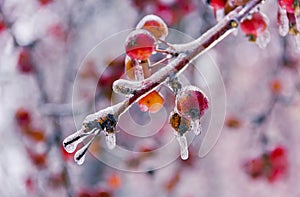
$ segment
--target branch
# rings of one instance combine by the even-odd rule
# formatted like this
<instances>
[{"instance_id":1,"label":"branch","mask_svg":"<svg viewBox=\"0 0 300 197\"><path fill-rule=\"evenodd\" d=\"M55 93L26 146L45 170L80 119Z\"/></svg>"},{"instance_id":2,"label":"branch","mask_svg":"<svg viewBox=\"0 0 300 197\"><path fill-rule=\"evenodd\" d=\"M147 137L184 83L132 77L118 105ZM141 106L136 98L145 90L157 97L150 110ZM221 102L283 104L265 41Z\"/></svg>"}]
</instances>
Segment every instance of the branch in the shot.
<instances>
[{"instance_id":1,"label":"branch","mask_svg":"<svg viewBox=\"0 0 300 197\"><path fill-rule=\"evenodd\" d=\"M218 23L194 41L184 44L171 44L167 43L171 54L175 54L175 58L165 66L145 80L139 81L131 81L120 79L114 82L113 86L113 90L117 93L125 94L129 97L120 103L99 111L86 117L80 130L66 138L63 143L65 149L69 152L74 152L77 145L90 135L98 135L102 130L106 131L106 135L111 137L114 132L119 116L126 112L132 104L140 100L144 96L156 88L180 75L190 64L190 62L214 46L226 37L236 29L241 21L246 16L259 5L263 3L263 0L251 0L243 6L236 7L234 10L227 15ZM84 154L89 147L88 144L78 151L75 155L75 161L80 164L84 158ZM112 137L112 141L116 139Z\"/></svg>"}]
</instances>

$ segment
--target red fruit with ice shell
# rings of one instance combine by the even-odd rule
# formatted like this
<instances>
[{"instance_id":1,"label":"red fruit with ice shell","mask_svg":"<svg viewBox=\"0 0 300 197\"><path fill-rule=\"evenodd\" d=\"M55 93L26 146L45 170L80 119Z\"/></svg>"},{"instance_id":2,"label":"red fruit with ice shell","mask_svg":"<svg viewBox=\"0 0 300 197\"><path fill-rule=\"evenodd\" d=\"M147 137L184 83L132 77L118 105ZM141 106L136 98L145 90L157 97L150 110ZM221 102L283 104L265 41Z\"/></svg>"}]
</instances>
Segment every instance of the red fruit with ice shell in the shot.
<instances>
[{"instance_id":1,"label":"red fruit with ice shell","mask_svg":"<svg viewBox=\"0 0 300 197\"><path fill-rule=\"evenodd\" d=\"M194 86L186 86L177 94L176 99L176 106L178 113L189 120L198 120L203 116L205 112L208 108L208 99L206 95L198 88Z\"/></svg>"},{"instance_id":2,"label":"red fruit with ice shell","mask_svg":"<svg viewBox=\"0 0 300 197\"><path fill-rule=\"evenodd\" d=\"M128 36L125 42L126 43L125 45L126 53L130 58L138 60L146 60L150 58L155 49L156 41L155 37L149 32L145 30L141 29L139 29L131 32Z\"/></svg>"}]
</instances>

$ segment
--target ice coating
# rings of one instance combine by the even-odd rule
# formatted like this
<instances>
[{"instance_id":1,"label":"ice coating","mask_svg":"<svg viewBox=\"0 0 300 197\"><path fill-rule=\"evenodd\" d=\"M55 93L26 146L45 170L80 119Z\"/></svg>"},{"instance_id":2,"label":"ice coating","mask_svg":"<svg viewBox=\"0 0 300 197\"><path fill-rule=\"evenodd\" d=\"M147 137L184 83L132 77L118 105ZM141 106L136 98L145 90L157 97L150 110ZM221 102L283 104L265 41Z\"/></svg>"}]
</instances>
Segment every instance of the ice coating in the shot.
<instances>
[{"instance_id":1,"label":"ice coating","mask_svg":"<svg viewBox=\"0 0 300 197\"><path fill-rule=\"evenodd\" d=\"M134 74L135 74L135 78L137 81L141 81L144 80L144 74L142 66L139 64L138 63L135 67Z\"/></svg>"},{"instance_id":2,"label":"ice coating","mask_svg":"<svg viewBox=\"0 0 300 197\"><path fill-rule=\"evenodd\" d=\"M136 29L144 29L150 32L158 39L164 40L168 34L168 28L164 21L158 16L150 14L151 15L147 15L140 20L136 27Z\"/></svg>"},{"instance_id":3,"label":"ice coating","mask_svg":"<svg viewBox=\"0 0 300 197\"><path fill-rule=\"evenodd\" d=\"M191 121L191 129L194 133L195 135L199 135L202 131L202 126L201 128L200 120L193 120L195 121Z\"/></svg>"},{"instance_id":4,"label":"ice coating","mask_svg":"<svg viewBox=\"0 0 300 197\"><path fill-rule=\"evenodd\" d=\"M216 20L218 21L222 20L222 19L224 16L224 9L216 9L215 14Z\"/></svg>"},{"instance_id":5,"label":"ice coating","mask_svg":"<svg viewBox=\"0 0 300 197\"><path fill-rule=\"evenodd\" d=\"M176 138L178 142L180 147L180 151L181 159L184 160L188 159L189 155L188 148L187 140L185 135L177 135Z\"/></svg>"},{"instance_id":6,"label":"ice coating","mask_svg":"<svg viewBox=\"0 0 300 197\"><path fill-rule=\"evenodd\" d=\"M63 144L64 149L69 153L73 153L76 149L79 143L80 143L87 137L92 134L97 130L95 129L90 132L85 132L83 127L78 131L64 139Z\"/></svg>"},{"instance_id":7,"label":"ice coating","mask_svg":"<svg viewBox=\"0 0 300 197\"><path fill-rule=\"evenodd\" d=\"M257 36L256 42L260 48L265 48L268 44L270 42L271 38L270 32L267 30L265 31L261 34Z\"/></svg>"},{"instance_id":8,"label":"ice coating","mask_svg":"<svg viewBox=\"0 0 300 197\"><path fill-rule=\"evenodd\" d=\"M98 133L97 131L96 134L87 144L77 151L76 152L74 156L74 160L78 165L82 165L83 164L85 160L85 156L87 151L95 138L95 137Z\"/></svg>"},{"instance_id":9,"label":"ice coating","mask_svg":"<svg viewBox=\"0 0 300 197\"><path fill-rule=\"evenodd\" d=\"M297 9L296 9L294 14L295 14L296 23L296 27L299 32L300 32L300 8L299 8Z\"/></svg>"},{"instance_id":10,"label":"ice coating","mask_svg":"<svg viewBox=\"0 0 300 197\"><path fill-rule=\"evenodd\" d=\"M106 143L108 148L110 149L114 149L116 145L116 137L115 133L107 133L106 136Z\"/></svg>"},{"instance_id":11,"label":"ice coating","mask_svg":"<svg viewBox=\"0 0 300 197\"><path fill-rule=\"evenodd\" d=\"M296 46L299 52L300 50L300 35L295 35L294 38L295 36L294 40L295 39Z\"/></svg>"},{"instance_id":12,"label":"ice coating","mask_svg":"<svg viewBox=\"0 0 300 197\"><path fill-rule=\"evenodd\" d=\"M288 34L289 30L289 21L287 16L287 12L286 9L285 9L280 6L279 7L279 32L281 36L286 36Z\"/></svg>"},{"instance_id":13,"label":"ice coating","mask_svg":"<svg viewBox=\"0 0 300 197\"><path fill-rule=\"evenodd\" d=\"M111 114L115 115L115 119L116 117L117 119L120 112L125 106L126 108L126 99L125 101L111 106L101 110L93 114L88 115L85 119L84 118L83 124L87 124L93 122L93 121L97 121L100 117L105 117L109 114Z\"/></svg>"},{"instance_id":14,"label":"ice coating","mask_svg":"<svg viewBox=\"0 0 300 197\"><path fill-rule=\"evenodd\" d=\"M120 80L116 80L113 84L113 91L118 94L126 95L130 95L132 94L139 89L141 84L139 82L126 80L124 79L118 79Z\"/></svg>"},{"instance_id":15,"label":"ice coating","mask_svg":"<svg viewBox=\"0 0 300 197\"><path fill-rule=\"evenodd\" d=\"M194 86L186 86L180 90L176 96L176 101L175 105L179 114L189 120L200 120L200 119L208 108L208 99L207 97L198 87Z\"/></svg>"}]
</instances>

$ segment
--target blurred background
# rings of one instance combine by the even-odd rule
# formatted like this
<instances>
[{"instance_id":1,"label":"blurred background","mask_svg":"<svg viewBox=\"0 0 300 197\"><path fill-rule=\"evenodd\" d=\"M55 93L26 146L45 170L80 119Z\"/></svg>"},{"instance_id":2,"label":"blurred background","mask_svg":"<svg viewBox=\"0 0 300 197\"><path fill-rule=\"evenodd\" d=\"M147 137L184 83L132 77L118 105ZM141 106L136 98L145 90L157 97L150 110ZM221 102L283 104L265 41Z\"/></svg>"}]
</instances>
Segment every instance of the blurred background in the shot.
<instances>
[{"instance_id":1,"label":"blurred background","mask_svg":"<svg viewBox=\"0 0 300 197\"><path fill-rule=\"evenodd\" d=\"M169 113L174 106L174 96L167 88L162 87L161 92L165 98L164 108L156 114L141 112L136 104L120 119L117 136L117 143L120 149L128 150L127 155L118 150L108 152L101 136L93 144L84 164L80 167L74 162L72 154L66 153L62 147L62 139L78 130L85 116L124 99L111 91L111 84L124 75L124 54L120 53L125 37L141 18L147 14L156 14L165 20L170 30L170 35L166 40L173 43L183 43L198 37L216 23L213 9L205 1L199 0L84 0L0 0L0 192L0 196L7 197L34 196L118 197L137 196L179 197L220 196L300 196L300 158L297 153L300 147L299 118L300 101L299 56L294 36L281 37L278 32L277 15L278 4L274 1L267 1L260 9L269 18L268 30L271 36L271 41L265 49L259 48L257 44L249 41L242 31L228 37L195 61L181 76L182 83L197 85L207 93L214 105L202 120L203 133L194 139L189 139L190 158L184 162L180 158L179 149L168 121ZM206 145L208 154L198 157L199 149L205 142L204 137L216 124L214 139ZM159 155L152 151L167 146ZM217 112L218 123L214 122L213 113Z\"/></svg>"}]
</instances>

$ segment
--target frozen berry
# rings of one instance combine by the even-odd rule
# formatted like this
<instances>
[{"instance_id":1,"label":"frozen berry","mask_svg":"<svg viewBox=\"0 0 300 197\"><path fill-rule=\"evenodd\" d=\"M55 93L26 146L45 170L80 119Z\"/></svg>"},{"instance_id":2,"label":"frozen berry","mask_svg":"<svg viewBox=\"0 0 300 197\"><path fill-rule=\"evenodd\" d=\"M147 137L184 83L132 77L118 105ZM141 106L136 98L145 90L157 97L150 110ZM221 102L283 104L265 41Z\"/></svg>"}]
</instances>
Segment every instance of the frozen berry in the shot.
<instances>
[{"instance_id":1,"label":"frozen berry","mask_svg":"<svg viewBox=\"0 0 300 197\"><path fill-rule=\"evenodd\" d=\"M24 48L23 48L19 54L18 62L18 66L17 67L20 72L25 73L29 73L33 71L33 64L31 55L29 50Z\"/></svg>"},{"instance_id":2,"label":"frozen berry","mask_svg":"<svg viewBox=\"0 0 300 197\"><path fill-rule=\"evenodd\" d=\"M247 18L241 22L240 26L242 31L249 37L249 40L255 42L257 37L258 36L262 34L267 28L267 24L266 20L263 15L259 12L256 12L252 14L251 18Z\"/></svg>"},{"instance_id":3,"label":"frozen berry","mask_svg":"<svg viewBox=\"0 0 300 197\"><path fill-rule=\"evenodd\" d=\"M162 107L164 102L164 99L162 95L158 92L154 90L141 99L138 103L138 105L141 110L141 111L146 112L155 113L159 111Z\"/></svg>"},{"instance_id":4,"label":"frozen berry","mask_svg":"<svg viewBox=\"0 0 300 197\"><path fill-rule=\"evenodd\" d=\"M165 38L168 34L168 30L167 26L163 20L159 17L155 15L148 15L146 16L140 20L136 27L138 29L144 29L152 33L156 38L157 39L165 39Z\"/></svg>"},{"instance_id":5,"label":"frozen berry","mask_svg":"<svg viewBox=\"0 0 300 197\"><path fill-rule=\"evenodd\" d=\"M25 110L27 109L19 108L21 109L18 109L15 115L15 118L17 122L18 126L23 127L29 127L29 126L31 123L31 116L29 112L30 111Z\"/></svg>"},{"instance_id":6,"label":"frozen berry","mask_svg":"<svg viewBox=\"0 0 300 197\"><path fill-rule=\"evenodd\" d=\"M178 113L189 120L198 120L203 116L205 112L208 108L208 99L204 93L198 88L194 86L187 86L183 88L182 88L180 92L177 94L176 99L176 105Z\"/></svg>"},{"instance_id":7,"label":"frozen berry","mask_svg":"<svg viewBox=\"0 0 300 197\"><path fill-rule=\"evenodd\" d=\"M5 30L6 26L5 22L4 21L3 19L2 21L0 17L0 33Z\"/></svg>"},{"instance_id":8,"label":"frozen berry","mask_svg":"<svg viewBox=\"0 0 300 197\"><path fill-rule=\"evenodd\" d=\"M149 59L153 52L155 48L156 42L155 38L151 33L147 31L142 29L137 29L139 30L135 30L129 34L126 40L125 45L126 53L130 58L138 60L145 60Z\"/></svg>"}]
</instances>

